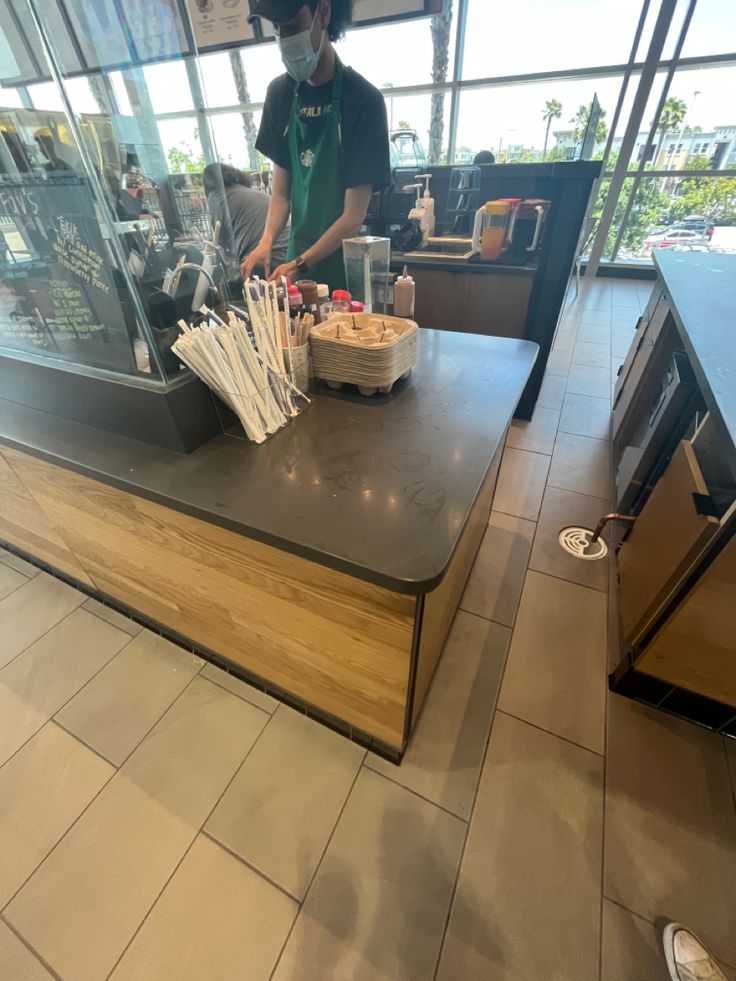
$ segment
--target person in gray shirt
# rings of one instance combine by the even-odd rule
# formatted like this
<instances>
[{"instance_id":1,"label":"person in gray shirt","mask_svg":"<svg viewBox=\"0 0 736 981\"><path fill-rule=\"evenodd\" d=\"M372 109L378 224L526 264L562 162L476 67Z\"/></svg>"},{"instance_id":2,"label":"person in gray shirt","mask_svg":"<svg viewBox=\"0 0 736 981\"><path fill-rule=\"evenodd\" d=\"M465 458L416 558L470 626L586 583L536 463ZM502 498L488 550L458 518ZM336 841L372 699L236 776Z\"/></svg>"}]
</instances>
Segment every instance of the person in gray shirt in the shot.
<instances>
[{"instance_id":1,"label":"person in gray shirt","mask_svg":"<svg viewBox=\"0 0 736 981\"><path fill-rule=\"evenodd\" d=\"M220 245L240 262L252 252L263 236L270 200L267 194L252 188L249 176L231 165L217 163L206 166L203 173L203 184L212 221L221 221ZM284 229L274 244L273 254L276 265L285 262L288 243L288 229ZM255 270L262 276L264 271Z\"/></svg>"}]
</instances>

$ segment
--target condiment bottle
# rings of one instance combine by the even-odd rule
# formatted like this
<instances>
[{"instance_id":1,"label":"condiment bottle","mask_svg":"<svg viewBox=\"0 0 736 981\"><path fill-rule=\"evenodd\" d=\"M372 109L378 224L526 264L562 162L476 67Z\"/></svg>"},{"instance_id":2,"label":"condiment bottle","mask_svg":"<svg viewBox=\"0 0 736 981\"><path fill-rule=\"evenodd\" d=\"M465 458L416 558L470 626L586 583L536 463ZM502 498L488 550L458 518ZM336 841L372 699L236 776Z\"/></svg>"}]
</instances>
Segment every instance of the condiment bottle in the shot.
<instances>
[{"instance_id":1,"label":"condiment bottle","mask_svg":"<svg viewBox=\"0 0 736 981\"><path fill-rule=\"evenodd\" d=\"M319 305L318 286L315 281L307 280L301 280L296 283L297 289L301 292L304 306L308 308L308 312L314 316L315 324L321 323Z\"/></svg>"},{"instance_id":2,"label":"condiment bottle","mask_svg":"<svg viewBox=\"0 0 736 981\"><path fill-rule=\"evenodd\" d=\"M289 306L292 317L298 309L303 305L303 298L301 292L296 286L289 284L287 290L288 294Z\"/></svg>"},{"instance_id":3,"label":"condiment bottle","mask_svg":"<svg viewBox=\"0 0 736 981\"><path fill-rule=\"evenodd\" d=\"M348 313L350 304L352 297L348 291L344 290L335 290L332 295L332 309L333 313Z\"/></svg>"},{"instance_id":4,"label":"condiment bottle","mask_svg":"<svg viewBox=\"0 0 736 981\"><path fill-rule=\"evenodd\" d=\"M405 265L402 276L397 277L394 287L394 316L405 318L414 318L415 303L415 283L412 277L408 275L407 267Z\"/></svg>"},{"instance_id":5,"label":"condiment bottle","mask_svg":"<svg viewBox=\"0 0 736 981\"><path fill-rule=\"evenodd\" d=\"M365 309L365 304L359 301L350 301L349 308L349 313L354 314L363 313Z\"/></svg>"},{"instance_id":6,"label":"condiment bottle","mask_svg":"<svg viewBox=\"0 0 736 981\"><path fill-rule=\"evenodd\" d=\"M324 321L332 313L332 308L329 291L329 286L326 284L318 284L318 294L321 320Z\"/></svg>"}]
</instances>

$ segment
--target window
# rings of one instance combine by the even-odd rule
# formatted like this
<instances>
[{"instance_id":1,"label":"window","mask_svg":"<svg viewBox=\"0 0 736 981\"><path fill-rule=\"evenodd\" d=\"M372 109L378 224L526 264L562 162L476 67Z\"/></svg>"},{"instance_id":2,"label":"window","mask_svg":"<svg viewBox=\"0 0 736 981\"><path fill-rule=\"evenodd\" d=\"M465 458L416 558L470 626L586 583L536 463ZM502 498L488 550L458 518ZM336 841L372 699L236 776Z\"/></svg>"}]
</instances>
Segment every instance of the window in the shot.
<instances>
[{"instance_id":1,"label":"window","mask_svg":"<svg viewBox=\"0 0 736 981\"><path fill-rule=\"evenodd\" d=\"M167 113L189 110L195 107L185 65L182 60L178 60L143 66L143 73L153 110L156 115Z\"/></svg>"},{"instance_id":2,"label":"window","mask_svg":"<svg viewBox=\"0 0 736 981\"><path fill-rule=\"evenodd\" d=\"M572 68L625 64L628 60L642 6L640 0L557 0L518 0L514 3L490 2L486 0L470 0L467 23L464 74L466 78L484 78Z\"/></svg>"}]
</instances>

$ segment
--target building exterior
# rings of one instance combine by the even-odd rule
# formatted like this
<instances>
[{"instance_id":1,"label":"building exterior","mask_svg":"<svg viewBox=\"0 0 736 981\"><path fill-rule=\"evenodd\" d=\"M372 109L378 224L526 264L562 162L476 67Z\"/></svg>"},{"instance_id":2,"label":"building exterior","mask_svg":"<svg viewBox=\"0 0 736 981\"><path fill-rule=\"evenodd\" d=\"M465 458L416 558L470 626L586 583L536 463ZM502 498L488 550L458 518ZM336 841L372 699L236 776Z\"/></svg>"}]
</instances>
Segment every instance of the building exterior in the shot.
<instances>
[{"instance_id":1,"label":"building exterior","mask_svg":"<svg viewBox=\"0 0 736 981\"><path fill-rule=\"evenodd\" d=\"M685 169L687 160L695 156L706 157L710 160L713 171L736 168L736 124L720 126L709 132L666 133L662 142L662 134L658 131L647 158L655 169ZM574 160L579 152L580 143L573 138L573 129L554 131L555 146L562 150L566 159ZM638 163L645 153L649 132L639 132L632 155L632 161ZM615 153L620 150L622 139L616 136L612 142L611 152ZM605 148L604 142L595 145L594 155L602 155Z\"/></svg>"}]
</instances>

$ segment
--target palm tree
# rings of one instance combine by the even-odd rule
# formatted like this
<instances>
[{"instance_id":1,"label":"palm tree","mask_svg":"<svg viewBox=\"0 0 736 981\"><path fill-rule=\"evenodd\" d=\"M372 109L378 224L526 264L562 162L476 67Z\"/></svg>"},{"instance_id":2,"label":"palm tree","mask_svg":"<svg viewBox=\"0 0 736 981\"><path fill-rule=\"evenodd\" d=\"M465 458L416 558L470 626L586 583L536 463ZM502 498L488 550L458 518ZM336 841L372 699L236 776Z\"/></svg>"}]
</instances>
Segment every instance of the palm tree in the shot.
<instances>
[{"instance_id":1,"label":"palm tree","mask_svg":"<svg viewBox=\"0 0 736 981\"><path fill-rule=\"evenodd\" d=\"M659 146L657 157L657 161L661 163L666 137L668 132L676 129L681 125L687 114L687 105L682 99L675 97L670 97L665 100L657 125L657 131L660 135Z\"/></svg>"},{"instance_id":2,"label":"palm tree","mask_svg":"<svg viewBox=\"0 0 736 981\"><path fill-rule=\"evenodd\" d=\"M244 109L241 113L249 160L249 165L252 171L260 171L259 155L256 146L257 133L252 111ZM235 84L238 101L242 104L250 104L250 98L240 50L229 51L229 58L231 70Z\"/></svg>"},{"instance_id":3,"label":"palm tree","mask_svg":"<svg viewBox=\"0 0 736 981\"><path fill-rule=\"evenodd\" d=\"M542 114L544 122L546 120L546 128L543 152L543 160L547 159L546 158L549 134L552 120L561 118L562 104L556 99L546 100L545 107Z\"/></svg>"},{"instance_id":4,"label":"palm tree","mask_svg":"<svg viewBox=\"0 0 736 981\"><path fill-rule=\"evenodd\" d=\"M574 125L573 134L573 138L575 142L581 142L584 138L589 123L591 106L587 105L581 105L575 115L570 121ZM608 128L604 120L606 115L606 110L601 108L600 115L596 131L595 142L600 144L606 140L608 133Z\"/></svg>"},{"instance_id":5,"label":"palm tree","mask_svg":"<svg viewBox=\"0 0 736 981\"><path fill-rule=\"evenodd\" d=\"M453 0L444 0L441 12L431 18L431 33L433 45L432 82L438 84L446 82L449 66L450 41L452 24ZM429 164L438 164L441 157L444 132L444 114L445 96L444 92L433 92L431 100L431 109L428 158Z\"/></svg>"}]
</instances>

